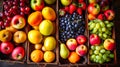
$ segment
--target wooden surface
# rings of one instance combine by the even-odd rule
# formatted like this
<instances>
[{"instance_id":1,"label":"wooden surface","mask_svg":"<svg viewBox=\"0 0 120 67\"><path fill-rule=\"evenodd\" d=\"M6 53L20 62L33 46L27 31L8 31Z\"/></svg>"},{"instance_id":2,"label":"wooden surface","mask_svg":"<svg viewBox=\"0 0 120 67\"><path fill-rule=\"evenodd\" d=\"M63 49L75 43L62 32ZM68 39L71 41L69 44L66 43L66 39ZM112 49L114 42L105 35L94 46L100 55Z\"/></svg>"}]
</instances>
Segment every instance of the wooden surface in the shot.
<instances>
[{"instance_id":1,"label":"wooden surface","mask_svg":"<svg viewBox=\"0 0 120 67\"><path fill-rule=\"evenodd\" d=\"M116 47L117 50L116 53L117 51L117 64L112 65L114 64L104 65L80 65L76 67L120 67L120 0L113 0L115 1L114 4L114 9L116 14L115 19L115 36L116 34L115 38L117 39L115 39L117 46L116 44L117 49ZM39 65L32 65L24 63L25 64L18 64L14 63L16 64L10 63L0 62L0 67L10 67L8 66L15 67L43 67ZM45 67L60 67L57 65L48 65ZM73 66L71 67L75 67L77 66Z\"/></svg>"}]
</instances>

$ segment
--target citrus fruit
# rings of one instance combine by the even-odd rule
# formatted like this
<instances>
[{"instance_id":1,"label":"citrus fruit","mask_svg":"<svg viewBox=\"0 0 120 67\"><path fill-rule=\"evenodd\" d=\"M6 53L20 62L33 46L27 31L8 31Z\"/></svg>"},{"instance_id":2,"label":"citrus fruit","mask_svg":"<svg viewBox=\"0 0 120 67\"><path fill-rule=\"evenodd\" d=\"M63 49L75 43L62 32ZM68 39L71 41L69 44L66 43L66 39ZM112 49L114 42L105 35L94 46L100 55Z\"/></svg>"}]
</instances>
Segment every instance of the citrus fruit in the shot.
<instances>
[{"instance_id":1,"label":"citrus fruit","mask_svg":"<svg viewBox=\"0 0 120 67\"><path fill-rule=\"evenodd\" d=\"M41 42L43 38L43 37L39 31L37 30L30 30L28 33L28 39L32 44L36 44L41 43Z\"/></svg>"},{"instance_id":2,"label":"citrus fruit","mask_svg":"<svg viewBox=\"0 0 120 67\"><path fill-rule=\"evenodd\" d=\"M46 51L44 54L44 60L45 62L49 62L49 63L55 60L55 53L51 51Z\"/></svg>"},{"instance_id":3,"label":"citrus fruit","mask_svg":"<svg viewBox=\"0 0 120 67\"><path fill-rule=\"evenodd\" d=\"M69 62L74 63L78 62L80 60L80 56L75 52L71 52L69 57L68 58Z\"/></svg>"},{"instance_id":4,"label":"citrus fruit","mask_svg":"<svg viewBox=\"0 0 120 67\"><path fill-rule=\"evenodd\" d=\"M44 7L42 10L42 14L44 18L44 19L54 21L56 18L56 14L53 8L49 7Z\"/></svg>"},{"instance_id":5,"label":"citrus fruit","mask_svg":"<svg viewBox=\"0 0 120 67\"><path fill-rule=\"evenodd\" d=\"M44 41L44 46L46 50L51 50L55 49L56 45L56 39L52 36L48 36L50 37L46 37Z\"/></svg>"},{"instance_id":6,"label":"citrus fruit","mask_svg":"<svg viewBox=\"0 0 120 67\"><path fill-rule=\"evenodd\" d=\"M36 11L32 13L28 16L28 24L32 26L38 26L42 20L42 13L40 11Z\"/></svg>"},{"instance_id":7,"label":"citrus fruit","mask_svg":"<svg viewBox=\"0 0 120 67\"><path fill-rule=\"evenodd\" d=\"M42 48L42 44L35 44L34 48L35 46L35 49L41 49Z\"/></svg>"},{"instance_id":8,"label":"citrus fruit","mask_svg":"<svg viewBox=\"0 0 120 67\"><path fill-rule=\"evenodd\" d=\"M42 51L40 50L33 50L30 55L30 57L32 61L37 63L38 62L42 61L44 55Z\"/></svg>"},{"instance_id":9,"label":"citrus fruit","mask_svg":"<svg viewBox=\"0 0 120 67\"><path fill-rule=\"evenodd\" d=\"M40 23L39 27L40 33L43 35L48 36L46 35L51 35L53 31L53 25L51 21L49 20L44 20Z\"/></svg>"}]
</instances>

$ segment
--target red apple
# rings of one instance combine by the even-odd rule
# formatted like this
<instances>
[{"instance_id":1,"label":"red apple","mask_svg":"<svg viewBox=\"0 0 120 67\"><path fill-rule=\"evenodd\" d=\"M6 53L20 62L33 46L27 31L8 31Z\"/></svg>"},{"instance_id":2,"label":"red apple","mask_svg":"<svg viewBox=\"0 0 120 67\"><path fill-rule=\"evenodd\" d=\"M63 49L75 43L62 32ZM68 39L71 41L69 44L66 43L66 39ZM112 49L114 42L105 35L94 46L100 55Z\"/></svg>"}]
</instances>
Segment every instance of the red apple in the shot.
<instances>
[{"instance_id":1,"label":"red apple","mask_svg":"<svg viewBox=\"0 0 120 67\"><path fill-rule=\"evenodd\" d=\"M17 60L22 60L23 59L25 55L25 51L23 47L17 47L13 50L12 55L12 59Z\"/></svg>"},{"instance_id":2,"label":"red apple","mask_svg":"<svg viewBox=\"0 0 120 67\"><path fill-rule=\"evenodd\" d=\"M77 46L77 42L76 39L70 38L72 39L68 39L66 43L67 46L69 50L75 50Z\"/></svg>"},{"instance_id":3,"label":"red apple","mask_svg":"<svg viewBox=\"0 0 120 67\"><path fill-rule=\"evenodd\" d=\"M87 47L84 45L79 45L76 49L76 53L80 56L85 56L87 53Z\"/></svg>"},{"instance_id":4,"label":"red apple","mask_svg":"<svg viewBox=\"0 0 120 67\"><path fill-rule=\"evenodd\" d=\"M93 14L91 15L95 15L99 14L100 10L100 8L99 4L95 3L91 3L90 5L89 3L88 9L88 13Z\"/></svg>"},{"instance_id":5,"label":"red apple","mask_svg":"<svg viewBox=\"0 0 120 67\"><path fill-rule=\"evenodd\" d=\"M98 45L102 42L101 41L99 36L95 34L91 34L90 37L90 44L93 45Z\"/></svg>"},{"instance_id":6,"label":"red apple","mask_svg":"<svg viewBox=\"0 0 120 67\"><path fill-rule=\"evenodd\" d=\"M101 20L104 20L105 19L105 15L103 14L99 14L97 18Z\"/></svg>"},{"instance_id":7,"label":"red apple","mask_svg":"<svg viewBox=\"0 0 120 67\"><path fill-rule=\"evenodd\" d=\"M107 20L113 20L115 16L115 14L113 10L106 10L104 13L106 17Z\"/></svg>"},{"instance_id":8,"label":"red apple","mask_svg":"<svg viewBox=\"0 0 120 67\"><path fill-rule=\"evenodd\" d=\"M26 25L26 21L24 17L20 15L16 15L12 18L11 23L12 27L14 27L16 29L21 29Z\"/></svg>"},{"instance_id":9,"label":"red apple","mask_svg":"<svg viewBox=\"0 0 120 67\"><path fill-rule=\"evenodd\" d=\"M1 52L4 54L9 54L13 51L14 47L12 43L10 42L2 42L1 45Z\"/></svg>"},{"instance_id":10,"label":"red apple","mask_svg":"<svg viewBox=\"0 0 120 67\"><path fill-rule=\"evenodd\" d=\"M106 50L111 50L111 51L115 49L115 43L114 39L106 39L103 44L103 45Z\"/></svg>"},{"instance_id":11,"label":"red apple","mask_svg":"<svg viewBox=\"0 0 120 67\"><path fill-rule=\"evenodd\" d=\"M87 40L86 36L82 35L78 35L80 36L77 36L76 41L77 39L77 43L81 45L82 44L84 44Z\"/></svg>"}]
</instances>

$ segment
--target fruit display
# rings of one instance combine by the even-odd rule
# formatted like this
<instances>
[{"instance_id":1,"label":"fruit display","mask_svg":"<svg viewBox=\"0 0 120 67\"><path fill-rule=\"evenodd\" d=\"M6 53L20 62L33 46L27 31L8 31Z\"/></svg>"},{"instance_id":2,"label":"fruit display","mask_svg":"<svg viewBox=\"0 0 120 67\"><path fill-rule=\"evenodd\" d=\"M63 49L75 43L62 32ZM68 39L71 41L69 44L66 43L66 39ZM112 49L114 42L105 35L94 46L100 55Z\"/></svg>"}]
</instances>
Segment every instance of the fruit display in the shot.
<instances>
[{"instance_id":1,"label":"fruit display","mask_svg":"<svg viewBox=\"0 0 120 67\"><path fill-rule=\"evenodd\" d=\"M27 29L28 33L27 36L28 40L27 61L28 64L55 64L57 63L57 39L56 34L57 36L56 30L57 26L56 28L57 22L56 23L57 18L56 7L57 0L30 0L30 4L31 10L32 10L28 16L27 20L28 24L27 26L28 30Z\"/></svg>"},{"instance_id":2,"label":"fruit display","mask_svg":"<svg viewBox=\"0 0 120 67\"><path fill-rule=\"evenodd\" d=\"M59 61L60 65L71 64L75 65L76 64L85 64L87 63L86 59L87 61L87 52L88 52L87 48L88 50L87 45L87 40L86 25L85 17L86 9L87 6L85 1L83 0L82 1L78 0L60 0L59 3L60 1L59 10L58 8L59 20L59 40L60 44L59 49Z\"/></svg>"},{"instance_id":3,"label":"fruit display","mask_svg":"<svg viewBox=\"0 0 120 67\"><path fill-rule=\"evenodd\" d=\"M1 3L3 4L3 9L1 13L0 11L0 43L1 41L0 48L0 61L8 61L13 62L17 61L19 63L24 63L27 55L26 54L26 49L27 45L26 43L27 39L26 24L27 26L26 18L30 12L29 2L26 0L5 0Z\"/></svg>"},{"instance_id":4,"label":"fruit display","mask_svg":"<svg viewBox=\"0 0 120 67\"><path fill-rule=\"evenodd\" d=\"M112 9L112 1L108 0L88 0L88 6L87 11L88 11L87 15L88 17L88 21L89 37L89 52L88 56L89 62L88 62L89 64L94 63L103 64L114 63L115 61L115 52L116 48L115 48L116 46L114 38L115 39L114 33L115 35L114 30L114 20L113 22L115 15L115 14L113 10Z\"/></svg>"}]
</instances>

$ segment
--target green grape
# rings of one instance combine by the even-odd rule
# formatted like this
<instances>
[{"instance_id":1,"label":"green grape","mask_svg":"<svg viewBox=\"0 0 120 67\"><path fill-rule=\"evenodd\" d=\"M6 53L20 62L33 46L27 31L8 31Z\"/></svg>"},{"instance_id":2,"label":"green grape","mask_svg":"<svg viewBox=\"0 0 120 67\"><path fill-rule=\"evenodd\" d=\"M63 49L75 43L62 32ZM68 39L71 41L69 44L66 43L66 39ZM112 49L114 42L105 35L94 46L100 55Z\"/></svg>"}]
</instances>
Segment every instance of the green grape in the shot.
<instances>
[{"instance_id":1,"label":"green grape","mask_svg":"<svg viewBox=\"0 0 120 67\"><path fill-rule=\"evenodd\" d=\"M110 23L106 25L106 27L111 28L112 26Z\"/></svg>"},{"instance_id":2,"label":"green grape","mask_svg":"<svg viewBox=\"0 0 120 67\"><path fill-rule=\"evenodd\" d=\"M102 54L100 53L99 54L99 55L102 59Z\"/></svg>"},{"instance_id":3,"label":"green grape","mask_svg":"<svg viewBox=\"0 0 120 67\"><path fill-rule=\"evenodd\" d=\"M109 56L110 58L114 58L114 54L112 52Z\"/></svg>"},{"instance_id":4,"label":"green grape","mask_svg":"<svg viewBox=\"0 0 120 67\"><path fill-rule=\"evenodd\" d=\"M102 22L100 22L101 27L105 27L105 24Z\"/></svg>"},{"instance_id":5,"label":"green grape","mask_svg":"<svg viewBox=\"0 0 120 67\"><path fill-rule=\"evenodd\" d=\"M112 53L108 50L104 53L108 54Z\"/></svg>"},{"instance_id":6,"label":"green grape","mask_svg":"<svg viewBox=\"0 0 120 67\"><path fill-rule=\"evenodd\" d=\"M102 58L105 60L107 59L107 55L105 54L104 53Z\"/></svg>"},{"instance_id":7,"label":"green grape","mask_svg":"<svg viewBox=\"0 0 120 67\"><path fill-rule=\"evenodd\" d=\"M96 58L97 60L101 60L101 56L97 55Z\"/></svg>"},{"instance_id":8,"label":"green grape","mask_svg":"<svg viewBox=\"0 0 120 67\"><path fill-rule=\"evenodd\" d=\"M97 24L93 23L89 26L90 30L94 29L94 28L96 25Z\"/></svg>"},{"instance_id":9,"label":"green grape","mask_svg":"<svg viewBox=\"0 0 120 67\"><path fill-rule=\"evenodd\" d=\"M99 50L98 51L102 48L99 46L94 47L97 49L95 50Z\"/></svg>"},{"instance_id":10,"label":"green grape","mask_svg":"<svg viewBox=\"0 0 120 67\"><path fill-rule=\"evenodd\" d=\"M96 23L96 24L95 28L99 29L100 27L100 23Z\"/></svg>"},{"instance_id":11,"label":"green grape","mask_svg":"<svg viewBox=\"0 0 120 67\"><path fill-rule=\"evenodd\" d=\"M93 22L94 21L91 21L87 24L90 26Z\"/></svg>"},{"instance_id":12,"label":"green grape","mask_svg":"<svg viewBox=\"0 0 120 67\"><path fill-rule=\"evenodd\" d=\"M112 59L108 58L107 57L106 62L108 62Z\"/></svg>"},{"instance_id":13,"label":"green grape","mask_svg":"<svg viewBox=\"0 0 120 67\"><path fill-rule=\"evenodd\" d=\"M106 28L104 26L102 29L102 32L106 32Z\"/></svg>"},{"instance_id":14,"label":"green grape","mask_svg":"<svg viewBox=\"0 0 120 67\"><path fill-rule=\"evenodd\" d=\"M101 39L103 35L102 34L102 33L99 33L98 35Z\"/></svg>"},{"instance_id":15,"label":"green grape","mask_svg":"<svg viewBox=\"0 0 120 67\"><path fill-rule=\"evenodd\" d=\"M114 26L114 23L112 22L110 22L111 26Z\"/></svg>"},{"instance_id":16,"label":"green grape","mask_svg":"<svg viewBox=\"0 0 120 67\"><path fill-rule=\"evenodd\" d=\"M91 54L91 58L90 56L91 60L94 60L96 56L93 54L92 56Z\"/></svg>"},{"instance_id":17,"label":"green grape","mask_svg":"<svg viewBox=\"0 0 120 67\"><path fill-rule=\"evenodd\" d=\"M101 53L105 53L106 50L105 49L101 49L100 52Z\"/></svg>"},{"instance_id":18,"label":"green grape","mask_svg":"<svg viewBox=\"0 0 120 67\"><path fill-rule=\"evenodd\" d=\"M113 29L111 28L106 28L110 31Z\"/></svg>"},{"instance_id":19,"label":"green grape","mask_svg":"<svg viewBox=\"0 0 120 67\"><path fill-rule=\"evenodd\" d=\"M109 31L109 34L107 35L111 36L112 34L113 33Z\"/></svg>"},{"instance_id":20,"label":"green grape","mask_svg":"<svg viewBox=\"0 0 120 67\"><path fill-rule=\"evenodd\" d=\"M98 55L96 54L99 54L99 50L95 50L94 53L94 54Z\"/></svg>"},{"instance_id":21,"label":"green grape","mask_svg":"<svg viewBox=\"0 0 120 67\"><path fill-rule=\"evenodd\" d=\"M107 29L105 33L108 34L111 32Z\"/></svg>"},{"instance_id":22,"label":"green grape","mask_svg":"<svg viewBox=\"0 0 120 67\"><path fill-rule=\"evenodd\" d=\"M102 34L102 29L101 28L98 29L100 34L101 32Z\"/></svg>"},{"instance_id":23,"label":"green grape","mask_svg":"<svg viewBox=\"0 0 120 67\"><path fill-rule=\"evenodd\" d=\"M95 50L95 46L91 46L91 49L94 50Z\"/></svg>"},{"instance_id":24,"label":"green grape","mask_svg":"<svg viewBox=\"0 0 120 67\"><path fill-rule=\"evenodd\" d=\"M103 37L106 38L107 38L108 35L105 33L103 33Z\"/></svg>"},{"instance_id":25,"label":"green grape","mask_svg":"<svg viewBox=\"0 0 120 67\"><path fill-rule=\"evenodd\" d=\"M102 59L98 61L100 62L98 63L103 64L104 62L104 60Z\"/></svg>"},{"instance_id":26,"label":"green grape","mask_svg":"<svg viewBox=\"0 0 120 67\"><path fill-rule=\"evenodd\" d=\"M109 21L104 21L105 24L109 24Z\"/></svg>"},{"instance_id":27,"label":"green grape","mask_svg":"<svg viewBox=\"0 0 120 67\"><path fill-rule=\"evenodd\" d=\"M92 30L92 33L97 33L97 30L99 29L95 28Z\"/></svg>"}]
</instances>

